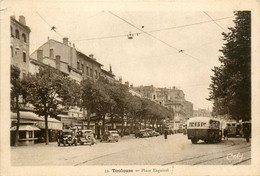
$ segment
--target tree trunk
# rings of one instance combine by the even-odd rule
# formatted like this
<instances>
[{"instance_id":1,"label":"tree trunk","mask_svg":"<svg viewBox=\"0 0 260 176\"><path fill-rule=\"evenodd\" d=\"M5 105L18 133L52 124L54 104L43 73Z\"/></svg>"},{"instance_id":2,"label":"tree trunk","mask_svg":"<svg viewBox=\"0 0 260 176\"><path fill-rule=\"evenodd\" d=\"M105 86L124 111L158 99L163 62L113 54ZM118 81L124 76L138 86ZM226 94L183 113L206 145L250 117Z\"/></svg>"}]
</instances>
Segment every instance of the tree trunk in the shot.
<instances>
[{"instance_id":1,"label":"tree trunk","mask_svg":"<svg viewBox=\"0 0 260 176\"><path fill-rule=\"evenodd\" d=\"M87 118L88 120L87 129L90 129L90 122L91 118L90 120L91 113L89 109L87 111Z\"/></svg>"},{"instance_id":2,"label":"tree trunk","mask_svg":"<svg viewBox=\"0 0 260 176\"><path fill-rule=\"evenodd\" d=\"M20 119L20 115L19 102L19 95L16 95L16 104L17 118L16 130L15 135L15 141L14 145L15 147L18 146L19 134Z\"/></svg>"},{"instance_id":3,"label":"tree trunk","mask_svg":"<svg viewBox=\"0 0 260 176\"><path fill-rule=\"evenodd\" d=\"M132 119L130 126L130 132L132 135L133 130L133 126L134 122Z\"/></svg>"},{"instance_id":4,"label":"tree trunk","mask_svg":"<svg viewBox=\"0 0 260 176\"><path fill-rule=\"evenodd\" d=\"M111 119L110 122L111 120L112 129L114 129L114 114L112 112L112 108L110 106L110 115Z\"/></svg>"},{"instance_id":5,"label":"tree trunk","mask_svg":"<svg viewBox=\"0 0 260 176\"><path fill-rule=\"evenodd\" d=\"M105 115L102 115L102 136L104 134L105 128Z\"/></svg>"},{"instance_id":6,"label":"tree trunk","mask_svg":"<svg viewBox=\"0 0 260 176\"><path fill-rule=\"evenodd\" d=\"M121 126L122 124L121 130L122 128L121 133L121 137L123 137L124 133L124 115L122 115L122 123Z\"/></svg>"},{"instance_id":7,"label":"tree trunk","mask_svg":"<svg viewBox=\"0 0 260 176\"><path fill-rule=\"evenodd\" d=\"M50 144L49 143L49 139L48 126L48 116L47 112L46 103L44 103L45 118L45 131L46 145Z\"/></svg>"}]
</instances>

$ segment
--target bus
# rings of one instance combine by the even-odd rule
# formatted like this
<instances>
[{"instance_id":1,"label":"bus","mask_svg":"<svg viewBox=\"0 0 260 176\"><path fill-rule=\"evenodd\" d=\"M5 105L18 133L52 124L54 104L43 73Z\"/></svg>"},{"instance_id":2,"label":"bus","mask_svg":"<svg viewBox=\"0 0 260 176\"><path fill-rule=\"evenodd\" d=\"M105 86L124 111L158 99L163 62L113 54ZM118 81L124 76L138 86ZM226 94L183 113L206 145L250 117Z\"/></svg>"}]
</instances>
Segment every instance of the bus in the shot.
<instances>
[{"instance_id":1,"label":"bus","mask_svg":"<svg viewBox=\"0 0 260 176\"><path fill-rule=\"evenodd\" d=\"M187 133L188 139L190 139L192 143L192 144L196 144L199 140L203 140L206 143L214 143L221 142L222 138L222 131L220 123L220 121L216 119L208 117L192 117L194 118L190 118L187 122Z\"/></svg>"}]
</instances>

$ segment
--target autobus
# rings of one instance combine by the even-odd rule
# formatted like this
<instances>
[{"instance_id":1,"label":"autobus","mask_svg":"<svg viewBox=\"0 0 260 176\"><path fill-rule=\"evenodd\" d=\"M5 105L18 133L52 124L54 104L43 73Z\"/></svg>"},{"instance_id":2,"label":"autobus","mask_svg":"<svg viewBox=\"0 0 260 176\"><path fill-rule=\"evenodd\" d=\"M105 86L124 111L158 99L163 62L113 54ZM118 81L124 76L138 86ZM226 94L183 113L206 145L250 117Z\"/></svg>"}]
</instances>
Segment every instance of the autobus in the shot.
<instances>
[{"instance_id":1,"label":"autobus","mask_svg":"<svg viewBox=\"0 0 260 176\"><path fill-rule=\"evenodd\" d=\"M190 118L187 122L187 133L188 139L190 139L193 144L196 144L199 140L203 140L206 143L214 143L221 142L222 136L222 132L221 128L220 121L216 119L208 117L192 117L194 118Z\"/></svg>"}]
</instances>

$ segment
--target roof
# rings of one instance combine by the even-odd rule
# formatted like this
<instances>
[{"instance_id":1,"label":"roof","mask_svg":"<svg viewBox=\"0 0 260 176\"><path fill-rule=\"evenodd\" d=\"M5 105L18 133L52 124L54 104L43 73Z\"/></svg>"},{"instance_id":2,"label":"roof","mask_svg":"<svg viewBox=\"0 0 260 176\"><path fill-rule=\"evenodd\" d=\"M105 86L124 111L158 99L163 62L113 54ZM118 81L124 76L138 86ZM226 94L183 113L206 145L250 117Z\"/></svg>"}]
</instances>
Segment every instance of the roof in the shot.
<instances>
[{"instance_id":1,"label":"roof","mask_svg":"<svg viewBox=\"0 0 260 176\"><path fill-rule=\"evenodd\" d=\"M44 117L41 117L40 115L40 117L36 114L32 112L29 112L23 111L21 112L20 113L20 118L24 120L40 121L45 121ZM60 121L54 118L49 117L48 120L48 122L52 122L61 123ZM12 113L11 111L11 119L17 119L17 115L16 113Z\"/></svg>"},{"instance_id":2,"label":"roof","mask_svg":"<svg viewBox=\"0 0 260 176\"><path fill-rule=\"evenodd\" d=\"M221 121L215 118L207 117L193 117L189 119L188 122L193 122L197 121L195 122L200 121L207 121L212 120Z\"/></svg>"},{"instance_id":3,"label":"roof","mask_svg":"<svg viewBox=\"0 0 260 176\"><path fill-rule=\"evenodd\" d=\"M114 78L115 75L112 73L103 69L100 70L105 73L107 75L113 78Z\"/></svg>"},{"instance_id":4,"label":"roof","mask_svg":"<svg viewBox=\"0 0 260 176\"><path fill-rule=\"evenodd\" d=\"M19 131L39 131L41 130L37 127L33 125L25 125L21 124L19 127ZM18 126L14 126L9 129L12 131L16 131L16 127Z\"/></svg>"},{"instance_id":5,"label":"roof","mask_svg":"<svg viewBox=\"0 0 260 176\"><path fill-rule=\"evenodd\" d=\"M30 32L31 32L31 31L29 27L21 23L13 17L11 16L10 18L12 22L14 22L19 25L21 26L26 30Z\"/></svg>"},{"instance_id":6,"label":"roof","mask_svg":"<svg viewBox=\"0 0 260 176\"><path fill-rule=\"evenodd\" d=\"M78 54L82 55L87 59L90 61L95 63L100 66L104 66L102 64L91 58L85 54L77 50L76 50Z\"/></svg>"}]
</instances>

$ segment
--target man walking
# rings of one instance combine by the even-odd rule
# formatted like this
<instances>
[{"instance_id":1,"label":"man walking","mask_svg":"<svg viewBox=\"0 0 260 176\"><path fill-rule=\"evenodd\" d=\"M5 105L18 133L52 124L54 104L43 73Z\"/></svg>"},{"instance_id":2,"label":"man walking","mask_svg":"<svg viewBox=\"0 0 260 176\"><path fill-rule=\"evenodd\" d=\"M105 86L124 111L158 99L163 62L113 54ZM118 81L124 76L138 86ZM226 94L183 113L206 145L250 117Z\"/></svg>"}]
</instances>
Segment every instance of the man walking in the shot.
<instances>
[{"instance_id":1,"label":"man walking","mask_svg":"<svg viewBox=\"0 0 260 176\"><path fill-rule=\"evenodd\" d=\"M166 129L164 132L164 136L165 140L167 139L168 131Z\"/></svg>"},{"instance_id":2,"label":"man walking","mask_svg":"<svg viewBox=\"0 0 260 176\"><path fill-rule=\"evenodd\" d=\"M249 142L250 131L249 131L248 127L245 127L244 133L244 137L245 137L247 142Z\"/></svg>"},{"instance_id":3,"label":"man walking","mask_svg":"<svg viewBox=\"0 0 260 176\"><path fill-rule=\"evenodd\" d=\"M224 128L224 140L227 139L228 141L228 129L226 128Z\"/></svg>"}]
</instances>

